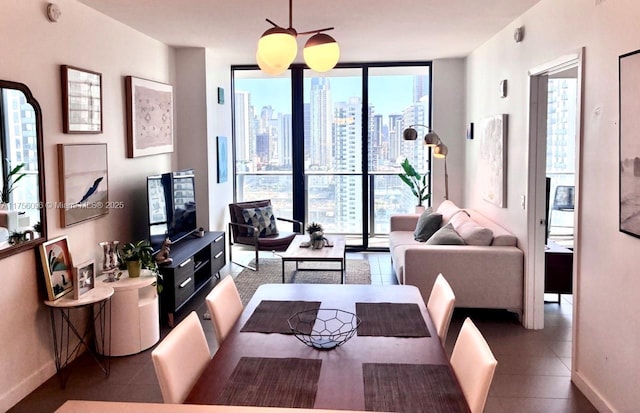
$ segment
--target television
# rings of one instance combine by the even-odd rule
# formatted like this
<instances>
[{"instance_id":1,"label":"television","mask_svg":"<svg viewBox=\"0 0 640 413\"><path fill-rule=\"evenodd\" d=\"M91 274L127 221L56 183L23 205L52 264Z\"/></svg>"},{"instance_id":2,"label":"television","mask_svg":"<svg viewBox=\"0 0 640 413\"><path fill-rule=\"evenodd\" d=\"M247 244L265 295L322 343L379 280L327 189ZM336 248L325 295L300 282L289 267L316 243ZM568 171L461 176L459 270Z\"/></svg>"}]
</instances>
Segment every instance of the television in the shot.
<instances>
[{"instance_id":1,"label":"television","mask_svg":"<svg viewBox=\"0 0 640 413\"><path fill-rule=\"evenodd\" d=\"M155 253L160 249L164 240L168 237L174 244L197 230L195 192L195 178L194 171L190 169L147 176L148 225L149 231L149 240Z\"/></svg>"}]
</instances>

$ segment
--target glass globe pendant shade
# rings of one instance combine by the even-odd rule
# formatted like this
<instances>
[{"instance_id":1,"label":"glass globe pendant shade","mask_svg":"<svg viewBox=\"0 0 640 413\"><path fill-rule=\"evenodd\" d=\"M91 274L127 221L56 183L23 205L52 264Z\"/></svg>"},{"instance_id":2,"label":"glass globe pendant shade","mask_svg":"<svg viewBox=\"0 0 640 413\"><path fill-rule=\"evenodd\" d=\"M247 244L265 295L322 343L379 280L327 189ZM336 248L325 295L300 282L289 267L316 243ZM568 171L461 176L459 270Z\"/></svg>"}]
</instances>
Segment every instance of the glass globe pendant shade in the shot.
<instances>
[{"instance_id":1,"label":"glass globe pendant shade","mask_svg":"<svg viewBox=\"0 0 640 413\"><path fill-rule=\"evenodd\" d=\"M424 137L424 145L434 147L441 143L441 141L439 137L435 132L431 131Z\"/></svg>"},{"instance_id":2,"label":"glass globe pendant shade","mask_svg":"<svg viewBox=\"0 0 640 413\"><path fill-rule=\"evenodd\" d=\"M257 53L265 65L276 70L285 70L293 61L297 53L297 49L296 34L294 30L289 30L278 27L273 27L264 32L258 43Z\"/></svg>"},{"instance_id":3,"label":"glass globe pendant shade","mask_svg":"<svg viewBox=\"0 0 640 413\"><path fill-rule=\"evenodd\" d=\"M403 131L403 139L405 140L414 141L416 140L418 135L416 130L410 127Z\"/></svg>"},{"instance_id":4,"label":"glass globe pendant shade","mask_svg":"<svg viewBox=\"0 0 640 413\"><path fill-rule=\"evenodd\" d=\"M435 147L433 151L433 156L436 158L445 158L448 154L448 149L446 145L442 143L441 143L436 146Z\"/></svg>"},{"instance_id":5,"label":"glass globe pendant shade","mask_svg":"<svg viewBox=\"0 0 640 413\"><path fill-rule=\"evenodd\" d=\"M265 73L269 75L278 75L285 72L287 68L288 67L275 68L266 64L262 58L258 50L256 53L256 61L260 69Z\"/></svg>"},{"instance_id":6,"label":"glass globe pendant shade","mask_svg":"<svg viewBox=\"0 0 640 413\"><path fill-rule=\"evenodd\" d=\"M328 35L323 33L318 33L309 38L305 45L303 53L304 59L307 65L313 70L317 72L325 72L334 68L338 61L340 56L340 49L335 39Z\"/></svg>"}]
</instances>

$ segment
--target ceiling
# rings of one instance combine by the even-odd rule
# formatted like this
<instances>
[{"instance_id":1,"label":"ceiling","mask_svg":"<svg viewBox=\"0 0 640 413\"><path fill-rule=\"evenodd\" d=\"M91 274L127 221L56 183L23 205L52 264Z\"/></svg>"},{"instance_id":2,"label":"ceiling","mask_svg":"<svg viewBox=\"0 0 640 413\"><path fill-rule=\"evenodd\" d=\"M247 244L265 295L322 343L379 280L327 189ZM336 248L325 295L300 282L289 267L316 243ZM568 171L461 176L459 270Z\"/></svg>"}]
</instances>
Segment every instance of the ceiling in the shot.
<instances>
[{"instance_id":1,"label":"ceiling","mask_svg":"<svg viewBox=\"0 0 640 413\"><path fill-rule=\"evenodd\" d=\"M336 39L341 49L341 62L430 60L440 58L465 56L541 0L297 0L293 3L293 27L299 32L334 26L335 30L328 33ZM207 47L234 64L255 64L256 41L264 31L272 26L264 18L268 18L283 27L289 26L288 2L284 0L77 0L165 44L178 47ZM299 36L298 45L302 47L308 36Z\"/></svg>"}]
</instances>

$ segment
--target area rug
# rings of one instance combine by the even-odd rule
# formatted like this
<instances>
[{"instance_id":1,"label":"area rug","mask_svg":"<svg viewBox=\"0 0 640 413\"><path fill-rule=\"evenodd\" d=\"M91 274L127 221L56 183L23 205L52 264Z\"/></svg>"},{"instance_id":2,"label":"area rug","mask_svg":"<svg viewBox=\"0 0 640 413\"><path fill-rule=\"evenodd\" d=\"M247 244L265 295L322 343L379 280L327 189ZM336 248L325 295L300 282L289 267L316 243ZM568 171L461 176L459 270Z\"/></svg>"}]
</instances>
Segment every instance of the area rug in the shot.
<instances>
[{"instance_id":1,"label":"area rug","mask_svg":"<svg viewBox=\"0 0 640 413\"><path fill-rule=\"evenodd\" d=\"M277 258L260 258L259 271L253 271L246 268L239 273L235 280L242 302L246 306L258 287L263 284L272 283L282 283L282 261ZM310 262L301 262L298 271L294 271L296 263L288 262L285 268L285 281L289 283L340 284L340 273L336 271L304 271L304 268L339 268L338 263ZM345 284L371 284L371 277L369 261L360 259L346 259ZM248 264L255 267L255 259Z\"/></svg>"}]
</instances>

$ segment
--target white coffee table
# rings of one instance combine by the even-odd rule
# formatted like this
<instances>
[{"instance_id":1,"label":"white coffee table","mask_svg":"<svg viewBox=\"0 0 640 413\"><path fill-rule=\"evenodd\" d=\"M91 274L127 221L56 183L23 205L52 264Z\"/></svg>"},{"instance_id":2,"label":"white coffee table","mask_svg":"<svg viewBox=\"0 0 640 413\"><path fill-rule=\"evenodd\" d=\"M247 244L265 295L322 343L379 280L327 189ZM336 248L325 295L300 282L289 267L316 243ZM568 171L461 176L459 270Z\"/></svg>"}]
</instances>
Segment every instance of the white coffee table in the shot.
<instances>
[{"instance_id":1,"label":"white coffee table","mask_svg":"<svg viewBox=\"0 0 640 413\"><path fill-rule=\"evenodd\" d=\"M300 247L300 243L309 241L308 235L297 235L291 243L286 251L281 255L282 261L282 282L285 283L285 263L292 261L296 263L296 271L299 271L299 263L307 261L312 262L337 262L341 265L339 269L332 268L320 269L322 268L302 269L305 271L340 271L341 275L341 283L344 283L344 275L346 270L345 247L345 237L341 235L327 235L326 237L333 246L319 249L314 249L310 247Z\"/></svg>"}]
</instances>

